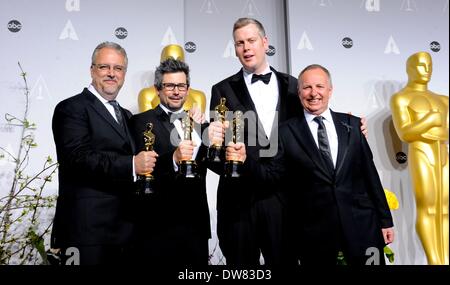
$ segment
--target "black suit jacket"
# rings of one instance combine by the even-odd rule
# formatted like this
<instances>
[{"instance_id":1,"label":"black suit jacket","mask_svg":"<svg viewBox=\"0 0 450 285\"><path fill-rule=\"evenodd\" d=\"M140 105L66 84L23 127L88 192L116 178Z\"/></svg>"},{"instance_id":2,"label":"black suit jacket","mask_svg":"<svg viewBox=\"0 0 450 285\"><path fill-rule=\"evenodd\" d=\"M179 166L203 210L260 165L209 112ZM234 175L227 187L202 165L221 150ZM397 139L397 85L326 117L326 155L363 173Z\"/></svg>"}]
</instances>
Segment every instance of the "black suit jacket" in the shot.
<instances>
[{"instance_id":1,"label":"black suit jacket","mask_svg":"<svg viewBox=\"0 0 450 285\"><path fill-rule=\"evenodd\" d=\"M177 226L193 228L205 238L210 238L210 225L209 210L207 200L205 177L207 169L205 160L207 149L205 145L201 145L196 157L196 161L202 179L186 179L180 178L174 170L173 161L173 154L179 143L180 139L173 124L169 121L169 117L159 106L155 108L133 116L130 121L130 125L136 144L138 152L144 149L144 138L143 133L146 129L147 122L153 123L153 129L152 131L155 135L154 151L159 154L153 174L154 178L152 185L155 194L145 201L141 201L141 209L138 209L138 223L144 227L151 235L155 230L160 232ZM171 133L174 135L172 139L175 144L171 144ZM208 125L203 125L202 129L206 127Z\"/></svg>"},{"instance_id":2,"label":"black suit jacket","mask_svg":"<svg viewBox=\"0 0 450 285\"><path fill-rule=\"evenodd\" d=\"M394 226L392 218L378 174L374 164L372 154L366 139L360 131L360 118L341 113L331 112L338 137L338 155L334 174L328 171L320 156L319 151L303 114L288 121L280 127L279 144L279 152L268 168L263 168L263 176L273 182L281 183L281 188L287 189L291 212L302 253L309 256L319 254L323 250L332 249L338 239L342 236L348 245L349 253L353 256L364 256L369 247L383 248L385 243L380 229Z\"/></svg>"},{"instance_id":3,"label":"black suit jacket","mask_svg":"<svg viewBox=\"0 0 450 285\"><path fill-rule=\"evenodd\" d=\"M241 69L238 73L218 83L212 87L210 110L214 112L214 108L219 104L221 97L226 98L226 105L232 113L239 110L246 114L245 127L245 140L247 156L253 159L262 162L273 157L262 157L260 152L264 150L273 149L273 156L277 149L276 145L271 145L263 128L243 77L243 70ZM247 207L257 200L262 199L270 195L277 195L283 202L284 198L282 193L274 191L273 187L268 187L245 166L243 176L238 183L231 185L222 176L220 179L217 196L217 210L230 209L237 207ZM273 124L272 137L276 140L277 136L278 124L288 119L298 115L301 110L301 106L297 94L297 80L290 75L278 72L272 68L273 71L278 81L279 91L279 98L277 106L278 115L275 119L277 122ZM213 169L217 174L222 174L222 168L218 167ZM247 111L251 111L254 116L250 115L252 114Z\"/></svg>"},{"instance_id":4,"label":"black suit jacket","mask_svg":"<svg viewBox=\"0 0 450 285\"><path fill-rule=\"evenodd\" d=\"M110 244L115 245L127 243L132 233L132 224L129 219L128 203L133 191L132 157L134 153L134 146L127 128L125 130L120 127L106 108L88 89L84 89L82 93L67 99L59 103L54 110L52 125L59 166L59 192L52 234L52 247L64 247L74 245L101 245ZM132 116L129 111L122 109L123 118L127 119Z\"/></svg>"}]
</instances>

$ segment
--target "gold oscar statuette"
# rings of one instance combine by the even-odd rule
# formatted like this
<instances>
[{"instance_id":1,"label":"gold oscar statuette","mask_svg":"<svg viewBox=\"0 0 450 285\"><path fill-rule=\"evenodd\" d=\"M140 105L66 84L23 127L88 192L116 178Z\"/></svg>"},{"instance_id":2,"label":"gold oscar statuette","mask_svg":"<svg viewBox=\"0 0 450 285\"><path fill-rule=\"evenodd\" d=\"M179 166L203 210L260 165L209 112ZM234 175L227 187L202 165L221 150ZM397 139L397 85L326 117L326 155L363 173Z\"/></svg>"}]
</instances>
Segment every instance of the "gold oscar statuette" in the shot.
<instances>
[{"instance_id":1,"label":"gold oscar statuette","mask_svg":"<svg viewBox=\"0 0 450 285\"><path fill-rule=\"evenodd\" d=\"M391 105L393 124L400 139L408 144L408 163L410 174L414 189L417 214L416 219L416 229L423 246L429 265L449 265L449 222L448 218L449 206L449 156L448 152L449 130L449 97L428 90L428 84L431 79L433 68L431 55L427 52L419 52L410 56L406 63L406 69L408 76L408 82L406 86L391 97Z\"/></svg>"},{"instance_id":2,"label":"gold oscar statuette","mask_svg":"<svg viewBox=\"0 0 450 285\"><path fill-rule=\"evenodd\" d=\"M146 173L148 174L138 176L138 187L137 194L140 195L148 195L153 193L154 192L152 188L151 184L154 179L153 175L150 173ZM147 123L146 128L147 129L143 132L144 144L144 150L147 151L153 151L153 147L155 142L155 135L152 133L153 125L152 123Z\"/></svg>"},{"instance_id":3,"label":"gold oscar statuette","mask_svg":"<svg viewBox=\"0 0 450 285\"><path fill-rule=\"evenodd\" d=\"M213 162L220 162L224 160L225 150L223 141L220 145L219 143L212 142L212 144L209 148L208 153L208 159ZM215 108L214 115L215 121L219 121L223 124L224 123L226 118L226 114L228 111L228 109L225 104L226 102L226 98L221 97L219 105L218 104Z\"/></svg>"},{"instance_id":4,"label":"gold oscar statuette","mask_svg":"<svg viewBox=\"0 0 450 285\"><path fill-rule=\"evenodd\" d=\"M232 139L234 144L239 142L243 143L244 133L244 124L243 115L242 111L235 111L232 123ZM225 177L234 178L239 178L242 172L241 170L243 163L242 161L230 159L225 162Z\"/></svg>"},{"instance_id":5,"label":"gold oscar statuette","mask_svg":"<svg viewBox=\"0 0 450 285\"><path fill-rule=\"evenodd\" d=\"M196 160L188 159L183 159L180 161L179 168L179 175L183 176L185 178L198 178L199 176L197 170L197 165L195 161ZM191 117L189 116L189 112L185 110L185 114L181 121L181 123L183 131L183 140L192 141L193 121Z\"/></svg>"}]
</instances>

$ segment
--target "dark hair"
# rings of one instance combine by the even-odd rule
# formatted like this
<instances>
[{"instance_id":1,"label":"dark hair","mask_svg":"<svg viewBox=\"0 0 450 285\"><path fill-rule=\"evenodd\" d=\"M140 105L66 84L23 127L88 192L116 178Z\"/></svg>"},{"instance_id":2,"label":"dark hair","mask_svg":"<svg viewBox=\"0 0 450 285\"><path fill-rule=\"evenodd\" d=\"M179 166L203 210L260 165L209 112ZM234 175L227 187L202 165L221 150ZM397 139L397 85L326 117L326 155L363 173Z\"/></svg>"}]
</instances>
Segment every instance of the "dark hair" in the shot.
<instances>
[{"instance_id":1,"label":"dark hair","mask_svg":"<svg viewBox=\"0 0 450 285\"><path fill-rule=\"evenodd\" d=\"M163 76L164 74L171 73L184 72L186 76L187 84L190 85L189 66L185 63L182 61L173 59L171 56L170 58L162 62L161 63L156 69L155 74L154 84L157 89L158 90L162 90L163 86L162 87Z\"/></svg>"},{"instance_id":2,"label":"dark hair","mask_svg":"<svg viewBox=\"0 0 450 285\"><path fill-rule=\"evenodd\" d=\"M101 43L94 49L91 60L91 65L93 65L97 63L95 62L99 51L104 48L111 48L117 51L123 55L125 59L125 68L127 67L128 63L127 53L126 53L125 49L118 44L114 42L112 42L106 41Z\"/></svg>"},{"instance_id":3,"label":"dark hair","mask_svg":"<svg viewBox=\"0 0 450 285\"><path fill-rule=\"evenodd\" d=\"M262 24L258 20L251 18L240 18L234 23L233 30L233 36L234 38L234 33L236 30L251 24L255 24L257 26L259 33L262 36L260 37L265 37L266 35L266 33L264 28Z\"/></svg>"},{"instance_id":4,"label":"dark hair","mask_svg":"<svg viewBox=\"0 0 450 285\"><path fill-rule=\"evenodd\" d=\"M319 69L323 70L326 74L327 75L330 87L332 87L333 86L332 81L331 75L328 69L322 66L323 65L315 64L311 64L303 69L300 73L298 77L299 79L306 71L314 69Z\"/></svg>"}]
</instances>

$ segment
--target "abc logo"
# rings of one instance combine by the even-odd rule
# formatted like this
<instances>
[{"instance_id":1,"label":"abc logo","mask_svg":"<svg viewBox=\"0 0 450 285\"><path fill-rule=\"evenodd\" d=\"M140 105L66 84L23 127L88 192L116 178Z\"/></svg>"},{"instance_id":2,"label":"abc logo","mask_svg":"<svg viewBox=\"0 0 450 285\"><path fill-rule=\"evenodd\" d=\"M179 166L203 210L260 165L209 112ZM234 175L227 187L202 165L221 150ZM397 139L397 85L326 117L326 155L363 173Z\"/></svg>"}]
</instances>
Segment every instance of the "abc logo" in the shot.
<instances>
[{"instance_id":1,"label":"abc logo","mask_svg":"<svg viewBox=\"0 0 450 285\"><path fill-rule=\"evenodd\" d=\"M187 52L192 53L194 53L197 49L197 47L195 43L191 42L187 42L186 44L185 42L184 48Z\"/></svg>"},{"instance_id":2,"label":"abc logo","mask_svg":"<svg viewBox=\"0 0 450 285\"><path fill-rule=\"evenodd\" d=\"M10 20L12 21L8 22L7 27L9 31L15 33L20 31L22 27L22 25L19 21L15 20Z\"/></svg>"},{"instance_id":3,"label":"abc logo","mask_svg":"<svg viewBox=\"0 0 450 285\"><path fill-rule=\"evenodd\" d=\"M118 39L124 39L128 36L128 32L125 28L121 27L120 27L116 29L114 33L115 35Z\"/></svg>"},{"instance_id":4,"label":"abc logo","mask_svg":"<svg viewBox=\"0 0 450 285\"><path fill-rule=\"evenodd\" d=\"M403 152L398 152L396 155L396 159L399 164L403 164L407 162L407 155Z\"/></svg>"},{"instance_id":5,"label":"abc logo","mask_svg":"<svg viewBox=\"0 0 450 285\"><path fill-rule=\"evenodd\" d=\"M345 48L349 49L353 47L353 40L350 38L347 37L342 40L342 44Z\"/></svg>"},{"instance_id":6,"label":"abc logo","mask_svg":"<svg viewBox=\"0 0 450 285\"><path fill-rule=\"evenodd\" d=\"M274 56L276 53L276 48L270 45L269 44L268 50L266 52L267 55L270 56Z\"/></svg>"},{"instance_id":7,"label":"abc logo","mask_svg":"<svg viewBox=\"0 0 450 285\"><path fill-rule=\"evenodd\" d=\"M439 52L441 50L441 46L439 42L433 41L430 45L430 49L434 52Z\"/></svg>"}]
</instances>

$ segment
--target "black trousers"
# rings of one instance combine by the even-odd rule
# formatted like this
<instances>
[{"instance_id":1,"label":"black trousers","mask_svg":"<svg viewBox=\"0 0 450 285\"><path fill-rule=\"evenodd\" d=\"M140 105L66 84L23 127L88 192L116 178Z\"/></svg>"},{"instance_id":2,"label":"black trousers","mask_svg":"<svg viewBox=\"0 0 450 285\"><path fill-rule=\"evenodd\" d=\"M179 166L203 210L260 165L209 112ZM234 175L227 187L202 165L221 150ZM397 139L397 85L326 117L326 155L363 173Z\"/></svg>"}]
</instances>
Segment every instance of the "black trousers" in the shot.
<instances>
[{"instance_id":1,"label":"black trousers","mask_svg":"<svg viewBox=\"0 0 450 285\"><path fill-rule=\"evenodd\" d=\"M294 251L289 247L292 244L289 240L287 217L287 212L284 206L275 194L268 197L257 201L249 207L222 209L218 211L217 231L221 250L226 260L226 265L239 266L251 266L260 265L260 253L263 256L265 265L273 267L291 265L295 267L296 263Z\"/></svg>"},{"instance_id":2,"label":"black trousers","mask_svg":"<svg viewBox=\"0 0 450 285\"><path fill-rule=\"evenodd\" d=\"M209 261L208 238L196 229L186 225L172 225L174 226L160 228L156 230L146 230L139 233L138 237L133 249L134 262L140 265L145 265L168 266L177 268L180 267L184 268L187 266L207 266Z\"/></svg>"}]
</instances>

